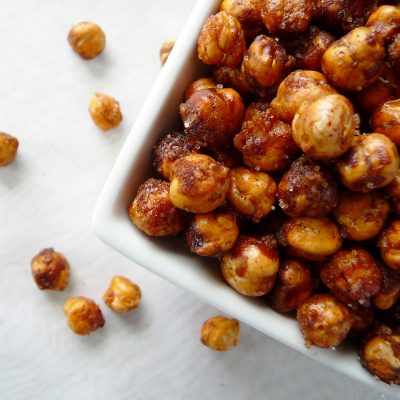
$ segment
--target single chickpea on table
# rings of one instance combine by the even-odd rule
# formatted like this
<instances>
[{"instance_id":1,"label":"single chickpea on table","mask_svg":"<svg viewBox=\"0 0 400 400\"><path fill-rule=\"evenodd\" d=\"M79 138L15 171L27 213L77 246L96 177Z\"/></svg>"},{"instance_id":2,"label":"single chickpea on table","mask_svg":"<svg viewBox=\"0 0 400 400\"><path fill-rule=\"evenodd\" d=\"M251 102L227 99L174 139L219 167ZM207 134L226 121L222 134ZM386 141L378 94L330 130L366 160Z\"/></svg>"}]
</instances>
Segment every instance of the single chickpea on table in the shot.
<instances>
[{"instance_id":1,"label":"single chickpea on table","mask_svg":"<svg viewBox=\"0 0 400 400\"><path fill-rule=\"evenodd\" d=\"M93 121L101 130L106 131L110 129L114 128L118 126L122 120L122 115L119 104L114 98L105 94L99 92L95 92L91 97L89 103L89 112Z\"/></svg>"},{"instance_id":2,"label":"single chickpea on table","mask_svg":"<svg viewBox=\"0 0 400 400\"><path fill-rule=\"evenodd\" d=\"M201 332L201 342L206 346L217 351L225 351L231 349L239 343L240 335L240 326L239 321L222 316L215 316L204 322Z\"/></svg>"},{"instance_id":3,"label":"single chickpea on table","mask_svg":"<svg viewBox=\"0 0 400 400\"><path fill-rule=\"evenodd\" d=\"M117 275L113 277L107 290L103 296L103 300L108 307L114 311L122 313L130 311L137 308L140 304L142 294L141 293L140 287L127 278L126 277Z\"/></svg>"}]
</instances>

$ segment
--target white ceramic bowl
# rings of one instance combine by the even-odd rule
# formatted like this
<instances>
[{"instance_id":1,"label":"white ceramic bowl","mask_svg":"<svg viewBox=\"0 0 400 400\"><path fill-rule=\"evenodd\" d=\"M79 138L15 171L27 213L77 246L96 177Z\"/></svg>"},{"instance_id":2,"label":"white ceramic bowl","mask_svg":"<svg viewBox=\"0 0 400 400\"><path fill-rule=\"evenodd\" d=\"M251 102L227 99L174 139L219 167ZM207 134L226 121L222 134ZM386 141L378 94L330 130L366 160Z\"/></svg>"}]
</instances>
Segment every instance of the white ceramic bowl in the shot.
<instances>
[{"instance_id":1,"label":"white ceramic bowl","mask_svg":"<svg viewBox=\"0 0 400 400\"><path fill-rule=\"evenodd\" d=\"M260 300L249 299L237 293L222 281L218 268L211 259L191 255L183 244L174 238L152 238L145 235L134 226L128 217L127 208L133 198L140 183L152 175L151 162L151 153L152 147L166 129L178 128L180 124L178 109L183 97L184 90L189 83L198 77L204 76L205 67L198 61L196 53L196 41L205 19L217 10L220 0L199 0L177 42L169 58L152 89L123 147L98 200L93 217L94 230L100 238L112 247L144 268L189 291L211 305L255 328L271 337L332 368L369 385L382 392L399 395L400 389L378 381L362 368L354 351L346 347L332 351L315 348L307 349L295 320L275 312Z\"/></svg>"}]
</instances>

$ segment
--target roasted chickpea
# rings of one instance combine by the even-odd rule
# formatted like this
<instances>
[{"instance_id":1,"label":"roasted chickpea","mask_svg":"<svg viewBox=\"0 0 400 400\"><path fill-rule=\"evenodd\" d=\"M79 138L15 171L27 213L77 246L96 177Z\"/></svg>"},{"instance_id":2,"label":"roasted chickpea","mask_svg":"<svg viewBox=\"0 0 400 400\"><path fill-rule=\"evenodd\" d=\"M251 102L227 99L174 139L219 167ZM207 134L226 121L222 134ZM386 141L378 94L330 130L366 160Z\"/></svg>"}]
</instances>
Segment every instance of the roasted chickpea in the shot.
<instances>
[{"instance_id":1,"label":"roasted chickpea","mask_svg":"<svg viewBox=\"0 0 400 400\"><path fill-rule=\"evenodd\" d=\"M292 255L300 257L309 260L322 260L335 253L341 247L342 241L339 230L336 225L327 218L296 217L283 224L278 234L278 240L281 246L286 247Z\"/></svg>"},{"instance_id":2,"label":"roasted chickpea","mask_svg":"<svg viewBox=\"0 0 400 400\"><path fill-rule=\"evenodd\" d=\"M200 214L196 214L188 227L186 235L186 240L191 251L201 256L217 256L227 251L233 247L239 235L239 229L236 222L236 215L231 212L212 212L214 213Z\"/></svg>"},{"instance_id":3,"label":"roasted chickpea","mask_svg":"<svg viewBox=\"0 0 400 400\"><path fill-rule=\"evenodd\" d=\"M399 71L400 69L400 34L397 34L394 38L392 42L390 44L388 48L389 57L389 61L392 66L394 70Z\"/></svg>"},{"instance_id":4,"label":"roasted chickpea","mask_svg":"<svg viewBox=\"0 0 400 400\"><path fill-rule=\"evenodd\" d=\"M382 279L381 271L374 257L364 249L358 247L354 247L349 249L341 250L335 254L325 263L320 271L321 278L324 283L340 301L349 305L358 304L367 308L370 304L370 299L379 291Z\"/></svg>"},{"instance_id":5,"label":"roasted chickpea","mask_svg":"<svg viewBox=\"0 0 400 400\"><path fill-rule=\"evenodd\" d=\"M122 120L122 115L120 109L119 103L113 97L106 95L102 93L97 92L92 95L89 104L89 112L93 121L101 130L106 131L110 129L114 128L118 126Z\"/></svg>"},{"instance_id":6,"label":"roasted chickpea","mask_svg":"<svg viewBox=\"0 0 400 400\"><path fill-rule=\"evenodd\" d=\"M374 131L383 134L393 141L396 145L400 145L400 98L395 100L388 101L383 104L373 113L372 118L372 127Z\"/></svg>"},{"instance_id":7,"label":"roasted chickpea","mask_svg":"<svg viewBox=\"0 0 400 400\"><path fill-rule=\"evenodd\" d=\"M234 247L223 256L221 263L221 270L226 282L237 291L244 295L254 297L266 295L272 289L279 267L279 259L276 249L267 242L253 237L243 236L238 239Z\"/></svg>"},{"instance_id":8,"label":"roasted chickpea","mask_svg":"<svg viewBox=\"0 0 400 400\"><path fill-rule=\"evenodd\" d=\"M312 101L323 96L336 93L335 89L329 85L324 75L316 71L307 71L297 70L288 75L280 84L277 93L276 98L271 101L271 106L282 120L286 122L291 123L295 114L302 104L307 101Z\"/></svg>"},{"instance_id":9,"label":"roasted chickpea","mask_svg":"<svg viewBox=\"0 0 400 400\"><path fill-rule=\"evenodd\" d=\"M366 24L366 26L371 28L380 38L386 41L391 39L396 33L400 32L400 6L384 5L376 9L370 16Z\"/></svg>"},{"instance_id":10,"label":"roasted chickpea","mask_svg":"<svg viewBox=\"0 0 400 400\"><path fill-rule=\"evenodd\" d=\"M186 102L181 104L179 108L180 113L186 132L204 145L210 147L219 147L229 145L232 141L233 135L240 130L244 115L244 105L241 97L234 89L225 89L217 87L199 90L195 92Z\"/></svg>"},{"instance_id":11,"label":"roasted chickpea","mask_svg":"<svg viewBox=\"0 0 400 400\"><path fill-rule=\"evenodd\" d=\"M196 92L200 90L205 89L213 88L217 87L217 82L213 81L215 80L211 78L201 78L194 81L186 88L185 93L185 101L186 101Z\"/></svg>"},{"instance_id":12,"label":"roasted chickpea","mask_svg":"<svg viewBox=\"0 0 400 400\"><path fill-rule=\"evenodd\" d=\"M364 333L370 328L373 323L375 319L375 312L373 307L365 307L359 306L357 307L353 307L351 310L353 317L352 332L356 334Z\"/></svg>"},{"instance_id":13,"label":"roasted chickpea","mask_svg":"<svg viewBox=\"0 0 400 400\"><path fill-rule=\"evenodd\" d=\"M161 180L150 178L140 186L134 199L128 210L131 220L137 227L148 235L153 236L165 236L175 234L182 230L186 226L187 214L183 211L177 208L172 204L169 192L170 188L170 184Z\"/></svg>"},{"instance_id":14,"label":"roasted chickpea","mask_svg":"<svg viewBox=\"0 0 400 400\"><path fill-rule=\"evenodd\" d=\"M240 326L239 321L221 316L215 316L204 322L201 333L201 342L206 346L217 351L225 351L230 349L239 343L240 335Z\"/></svg>"},{"instance_id":15,"label":"roasted chickpea","mask_svg":"<svg viewBox=\"0 0 400 400\"><path fill-rule=\"evenodd\" d=\"M213 75L216 81L226 87L230 87L237 91L242 96L249 96L254 94L255 90L248 80L246 76L240 68L236 67L216 66L213 71Z\"/></svg>"},{"instance_id":16,"label":"roasted chickpea","mask_svg":"<svg viewBox=\"0 0 400 400\"><path fill-rule=\"evenodd\" d=\"M310 297L303 302L297 310L297 318L300 329L304 337L306 346L309 347L312 345L324 348L334 348L343 342L350 330L353 322L353 316L346 306L341 303L333 296L329 294L318 294Z\"/></svg>"},{"instance_id":17,"label":"roasted chickpea","mask_svg":"<svg viewBox=\"0 0 400 400\"><path fill-rule=\"evenodd\" d=\"M80 22L72 27L69 32L67 40L71 47L81 58L86 59L92 59L98 55L104 50L105 46L105 35L103 31L100 26L95 23L91 22Z\"/></svg>"},{"instance_id":18,"label":"roasted chickpea","mask_svg":"<svg viewBox=\"0 0 400 400\"><path fill-rule=\"evenodd\" d=\"M380 231L383 227L389 215L390 207L388 202L382 193L376 191L369 193L365 193L345 192L340 195L337 206L333 210L333 214L342 231L342 235L350 240L361 241L374 238Z\"/></svg>"},{"instance_id":19,"label":"roasted chickpea","mask_svg":"<svg viewBox=\"0 0 400 400\"><path fill-rule=\"evenodd\" d=\"M271 211L275 200L276 188L276 183L268 174L261 172L255 172L243 167L238 167L230 171L230 184L227 195L227 200L237 212L250 218L255 222L257 222Z\"/></svg>"},{"instance_id":20,"label":"roasted chickpea","mask_svg":"<svg viewBox=\"0 0 400 400\"><path fill-rule=\"evenodd\" d=\"M56 251L52 248L47 248L38 253L31 261L31 269L34 280L40 290L56 290L60 291L65 289L68 284L70 272L69 264L64 255Z\"/></svg>"},{"instance_id":21,"label":"roasted chickpea","mask_svg":"<svg viewBox=\"0 0 400 400\"><path fill-rule=\"evenodd\" d=\"M382 276L382 282L381 287L379 291L373 298L373 302L376 307L381 310L387 310L391 308L399 300L400 296L400 275L391 268L389 268L384 265L380 265Z\"/></svg>"},{"instance_id":22,"label":"roasted chickpea","mask_svg":"<svg viewBox=\"0 0 400 400\"><path fill-rule=\"evenodd\" d=\"M169 41L165 41L162 46L160 50L160 60L162 65L164 65L166 62L175 44L175 41L173 40Z\"/></svg>"},{"instance_id":23,"label":"roasted chickpea","mask_svg":"<svg viewBox=\"0 0 400 400\"><path fill-rule=\"evenodd\" d=\"M82 296L78 296L69 299L64 305L64 310L67 320L68 325L73 332L78 335L87 335L104 326L105 322L101 310L97 304L92 300Z\"/></svg>"},{"instance_id":24,"label":"roasted chickpea","mask_svg":"<svg viewBox=\"0 0 400 400\"><path fill-rule=\"evenodd\" d=\"M370 28L364 27L360 27L353 30L332 44L325 52L322 58L322 70L324 74L332 84L344 90L354 91L363 89L372 83L377 80L385 65L386 51L382 39L373 32Z\"/></svg>"},{"instance_id":25,"label":"roasted chickpea","mask_svg":"<svg viewBox=\"0 0 400 400\"><path fill-rule=\"evenodd\" d=\"M238 20L233 16L223 10L215 15L210 16L204 24L200 35L198 39L197 46L198 57L203 63L215 65L219 64L234 67L240 64L246 47L245 39L243 30Z\"/></svg>"},{"instance_id":26,"label":"roasted chickpea","mask_svg":"<svg viewBox=\"0 0 400 400\"><path fill-rule=\"evenodd\" d=\"M388 195L397 200L398 199L400 199L400 170L399 170L393 180L386 186L385 187L385 191Z\"/></svg>"},{"instance_id":27,"label":"roasted chickpea","mask_svg":"<svg viewBox=\"0 0 400 400\"><path fill-rule=\"evenodd\" d=\"M278 193L279 205L286 214L293 217L301 216L308 217L323 217L327 215L335 205L337 201L337 189L336 184L330 172L317 164L312 160L306 156L302 156L295 161L287 172L283 176L278 186Z\"/></svg>"},{"instance_id":28,"label":"roasted chickpea","mask_svg":"<svg viewBox=\"0 0 400 400\"><path fill-rule=\"evenodd\" d=\"M0 132L0 167L6 166L11 163L14 159L16 155L18 148L19 144L18 140L14 137L4 132Z\"/></svg>"},{"instance_id":29,"label":"roasted chickpea","mask_svg":"<svg viewBox=\"0 0 400 400\"><path fill-rule=\"evenodd\" d=\"M389 226L383 230L379 238L377 245L380 249L382 258L386 265L392 268L398 272L400 272L400 220L396 220L391 222Z\"/></svg>"},{"instance_id":30,"label":"roasted chickpea","mask_svg":"<svg viewBox=\"0 0 400 400\"><path fill-rule=\"evenodd\" d=\"M208 156L200 154L194 154L182 157L175 161L173 166L170 190L170 197L173 204L178 208L195 213L207 213L212 211L223 204L229 187L229 169Z\"/></svg>"},{"instance_id":31,"label":"roasted chickpea","mask_svg":"<svg viewBox=\"0 0 400 400\"><path fill-rule=\"evenodd\" d=\"M349 150L337 163L338 170L341 181L345 186L354 191L359 191L368 192L387 185L396 176L399 166L399 158L397 150L392 141L382 134L377 133L373 133L368 135L355 136L352 145Z\"/></svg>"},{"instance_id":32,"label":"roasted chickpea","mask_svg":"<svg viewBox=\"0 0 400 400\"><path fill-rule=\"evenodd\" d=\"M302 302L311 296L314 289L314 281L310 269L302 261L294 259L290 259L281 263L277 278L277 280L271 293L271 300L272 306L276 311L286 313L296 310Z\"/></svg>"},{"instance_id":33,"label":"roasted chickpea","mask_svg":"<svg viewBox=\"0 0 400 400\"><path fill-rule=\"evenodd\" d=\"M136 308L140 305L141 296L141 292L140 287L127 278L123 276L114 276L111 281L109 286L107 290L103 296L103 300L108 307L117 312L127 312Z\"/></svg>"}]
</instances>

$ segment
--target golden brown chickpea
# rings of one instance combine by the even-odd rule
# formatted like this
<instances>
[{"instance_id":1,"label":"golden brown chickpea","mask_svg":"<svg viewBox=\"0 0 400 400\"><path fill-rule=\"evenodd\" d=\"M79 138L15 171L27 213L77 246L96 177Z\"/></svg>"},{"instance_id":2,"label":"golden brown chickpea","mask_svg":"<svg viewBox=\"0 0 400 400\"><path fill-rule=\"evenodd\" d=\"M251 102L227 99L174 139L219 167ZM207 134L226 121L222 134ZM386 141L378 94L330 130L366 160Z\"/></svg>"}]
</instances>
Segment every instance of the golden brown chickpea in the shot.
<instances>
[{"instance_id":1,"label":"golden brown chickpea","mask_svg":"<svg viewBox=\"0 0 400 400\"><path fill-rule=\"evenodd\" d=\"M241 96L249 96L254 94L255 90L248 80L243 72L239 67L234 67L218 66L213 69L213 74L216 81L226 87L230 87L237 91Z\"/></svg>"},{"instance_id":2,"label":"golden brown chickpea","mask_svg":"<svg viewBox=\"0 0 400 400\"><path fill-rule=\"evenodd\" d=\"M279 86L276 97L271 103L271 107L275 110L281 120L291 123L295 114L301 105L305 102L315 100L323 96L336 93L336 90L329 85L324 75L316 71L309 71L297 70L288 75L281 83Z\"/></svg>"},{"instance_id":3,"label":"golden brown chickpea","mask_svg":"<svg viewBox=\"0 0 400 400\"><path fill-rule=\"evenodd\" d=\"M307 347L314 346L325 348L334 348L343 342L350 330L353 322L353 316L346 306L341 303L333 296L329 294L317 294L305 300L297 310L297 319Z\"/></svg>"},{"instance_id":4,"label":"golden brown chickpea","mask_svg":"<svg viewBox=\"0 0 400 400\"><path fill-rule=\"evenodd\" d=\"M386 186L385 187L385 192L390 196L395 199L400 199L400 170L399 170L393 180Z\"/></svg>"},{"instance_id":5,"label":"golden brown chickpea","mask_svg":"<svg viewBox=\"0 0 400 400\"><path fill-rule=\"evenodd\" d=\"M241 96L233 89L218 88L198 89L186 102L181 104L179 108L180 114L185 128L185 132L191 135L205 146L212 147L219 147L229 145L232 141L233 135L240 130L244 114L244 105Z\"/></svg>"},{"instance_id":6,"label":"golden brown chickpea","mask_svg":"<svg viewBox=\"0 0 400 400\"><path fill-rule=\"evenodd\" d=\"M91 22L80 22L72 27L69 32L67 40L71 47L81 58L86 59L92 59L98 55L104 50L105 46L105 35L103 31L100 26L95 23Z\"/></svg>"},{"instance_id":7,"label":"golden brown chickpea","mask_svg":"<svg viewBox=\"0 0 400 400\"><path fill-rule=\"evenodd\" d=\"M394 269L389 268L384 265L380 265L382 276L382 282L381 287L379 291L373 298L373 302L376 307L381 310L387 310L391 308L399 300L400 296L400 275L393 270Z\"/></svg>"},{"instance_id":8,"label":"golden brown chickpea","mask_svg":"<svg viewBox=\"0 0 400 400\"><path fill-rule=\"evenodd\" d=\"M215 316L204 322L201 333L201 342L206 346L217 351L225 351L230 349L239 343L240 335L240 326L239 321L221 316Z\"/></svg>"},{"instance_id":9,"label":"golden brown chickpea","mask_svg":"<svg viewBox=\"0 0 400 400\"><path fill-rule=\"evenodd\" d=\"M373 133L367 135L355 136L352 145L347 153L338 161L337 166L341 181L345 186L354 191L369 192L386 185L396 176L399 166L399 158L397 150L392 141L384 135L377 133Z\"/></svg>"},{"instance_id":10,"label":"golden brown chickpea","mask_svg":"<svg viewBox=\"0 0 400 400\"><path fill-rule=\"evenodd\" d=\"M169 41L165 41L162 46L160 50L160 59L162 66L165 64L175 44L175 41L173 40Z\"/></svg>"},{"instance_id":11,"label":"golden brown chickpea","mask_svg":"<svg viewBox=\"0 0 400 400\"><path fill-rule=\"evenodd\" d=\"M332 256L322 267L320 271L320 275L323 282L339 300L350 306L359 305L367 308L370 304L370 299L379 291L382 280L382 276L381 271L374 257L365 250L358 247L354 247L349 249L341 250Z\"/></svg>"},{"instance_id":12,"label":"golden brown chickpea","mask_svg":"<svg viewBox=\"0 0 400 400\"><path fill-rule=\"evenodd\" d=\"M123 276L114 276L111 281L109 286L107 290L103 296L103 300L107 306L111 308L114 312L127 312L136 308L140 305L141 296L141 292L140 287L127 278Z\"/></svg>"},{"instance_id":13,"label":"golden brown chickpea","mask_svg":"<svg viewBox=\"0 0 400 400\"><path fill-rule=\"evenodd\" d=\"M14 137L4 132L0 132L0 167L6 166L11 163L14 159L16 155L18 148L19 144L18 140Z\"/></svg>"},{"instance_id":14,"label":"golden brown chickpea","mask_svg":"<svg viewBox=\"0 0 400 400\"><path fill-rule=\"evenodd\" d=\"M377 80L385 65L386 51L382 39L373 32L370 28L364 27L360 27L353 30L332 44L325 52L322 58L322 70L324 74L332 84L344 90L353 91L358 91L366 87Z\"/></svg>"},{"instance_id":15,"label":"golden brown chickpea","mask_svg":"<svg viewBox=\"0 0 400 400\"><path fill-rule=\"evenodd\" d=\"M194 154L182 157L175 161L173 166L170 190L170 197L173 204L178 208L195 213L207 213L212 211L223 204L229 187L229 169L208 156L200 154Z\"/></svg>"},{"instance_id":16,"label":"golden brown chickpea","mask_svg":"<svg viewBox=\"0 0 400 400\"><path fill-rule=\"evenodd\" d=\"M58 252L55 252L53 248L47 248L38 253L31 261L31 269L34 280L40 290L56 290L60 291L65 289L68 284L70 272L69 264L64 255Z\"/></svg>"},{"instance_id":17,"label":"golden brown chickpea","mask_svg":"<svg viewBox=\"0 0 400 400\"><path fill-rule=\"evenodd\" d=\"M150 178L140 186L134 199L128 210L131 220L137 227L148 235L153 236L165 236L175 234L184 229L187 219L187 214L183 211L177 208L172 204L169 192L170 188L170 184L164 181Z\"/></svg>"},{"instance_id":18,"label":"golden brown chickpea","mask_svg":"<svg viewBox=\"0 0 400 400\"><path fill-rule=\"evenodd\" d=\"M329 171L322 167L306 156L302 156L295 161L287 172L283 176L278 186L278 193L279 205L286 214L293 217L323 217L327 215L335 205L337 201L337 189L335 181Z\"/></svg>"},{"instance_id":19,"label":"golden brown chickpea","mask_svg":"<svg viewBox=\"0 0 400 400\"><path fill-rule=\"evenodd\" d=\"M217 87L217 82L213 81L215 80L211 78L201 78L194 81L186 88L185 93L185 101L186 101L196 92L200 90L205 89L213 88Z\"/></svg>"},{"instance_id":20,"label":"golden brown chickpea","mask_svg":"<svg viewBox=\"0 0 400 400\"><path fill-rule=\"evenodd\" d=\"M302 149L304 153L313 158L319 160L323 160L334 159L345 153L350 148L355 133L358 128L359 122L359 116L355 114L351 102L344 96L337 94L333 94L321 97L309 103L304 103L298 110L294 117L292 124L293 138L297 145Z\"/></svg>"},{"instance_id":21,"label":"golden brown chickpea","mask_svg":"<svg viewBox=\"0 0 400 400\"><path fill-rule=\"evenodd\" d=\"M277 280L271 293L272 306L276 311L284 313L296 310L302 302L311 296L314 289L314 280L310 270L302 261L294 259L290 259L281 263L281 264L278 274Z\"/></svg>"},{"instance_id":22,"label":"golden brown chickpea","mask_svg":"<svg viewBox=\"0 0 400 400\"><path fill-rule=\"evenodd\" d=\"M392 39L394 35L400 31L400 6L384 5L376 9L370 16L366 24L366 26L371 28L381 39L386 41Z\"/></svg>"},{"instance_id":23,"label":"golden brown chickpea","mask_svg":"<svg viewBox=\"0 0 400 400\"><path fill-rule=\"evenodd\" d=\"M271 33L282 32L304 32L308 27L311 21L313 14L313 4L312 0L268 0L263 2L261 14L265 25Z\"/></svg>"},{"instance_id":24,"label":"golden brown chickpea","mask_svg":"<svg viewBox=\"0 0 400 400\"><path fill-rule=\"evenodd\" d=\"M119 103L113 97L106 95L102 93L97 92L92 95L89 104L89 112L93 121L101 130L106 131L110 129L114 128L118 126L122 120L122 115L120 109Z\"/></svg>"},{"instance_id":25,"label":"golden brown chickpea","mask_svg":"<svg viewBox=\"0 0 400 400\"><path fill-rule=\"evenodd\" d=\"M206 64L216 65L219 64L234 67L240 64L246 47L245 39L243 30L239 22L236 18L224 11L222 11L214 15L210 16L204 24L197 43L197 50L199 59Z\"/></svg>"},{"instance_id":26,"label":"golden brown chickpea","mask_svg":"<svg viewBox=\"0 0 400 400\"><path fill-rule=\"evenodd\" d=\"M250 218L255 222L257 222L271 211L275 200L276 188L276 183L268 174L260 172L255 172L243 167L238 167L230 171L230 184L227 195L227 200L237 212Z\"/></svg>"},{"instance_id":27,"label":"golden brown chickpea","mask_svg":"<svg viewBox=\"0 0 400 400\"><path fill-rule=\"evenodd\" d=\"M322 260L333 254L340 249L342 242L339 230L336 225L327 218L296 217L283 224L278 234L278 240L281 246L287 247L291 254L309 260Z\"/></svg>"},{"instance_id":28,"label":"golden brown chickpea","mask_svg":"<svg viewBox=\"0 0 400 400\"><path fill-rule=\"evenodd\" d=\"M238 292L246 296L256 297L265 295L272 289L279 267L279 259L276 249L267 242L261 239L247 236L243 236L237 240L234 247L223 256L221 263L221 270L226 282Z\"/></svg>"},{"instance_id":29,"label":"golden brown chickpea","mask_svg":"<svg viewBox=\"0 0 400 400\"><path fill-rule=\"evenodd\" d=\"M353 315L353 319L352 332L356 334L364 333L370 328L373 323L375 319L375 312L373 307L367 307L369 308L359 306L351 309Z\"/></svg>"},{"instance_id":30,"label":"golden brown chickpea","mask_svg":"<svg viewBox=\"0 0 400 400\"><path fill-rule=\"evenodd\" d=\"M69 299L64 305L64 310L67 320L68 325L73 332L78 335L87 335L104 326L105 322L101 310L97 304L92 300L82 296L78 296Z\"/></svg>"},{"instance_id":31,"label":"golden brown chickpea","mask_svg":"<svg viewBox=\"0 0 400 400\"><path fill-rule=\"evenodd\" d=\"M187 229L186 238L187 243L191 251L201 256L218 256L227 251L233 247L239 235L239 229L236 222L236 215L231 212L212 212L214 213L200 214L196 214Z\"/></svg>"},{"instance_id":32,"label":"golden brown chickpea","mask_svg":"<svg viewBox=\"0 0 400 400\"><path fill-rule=\"evenodd\" d=\"M380 249L382 258L386 265L392 268L398 272L400 272L400 220L396 220L391 222L389 226L383 230L379 238L377 245Z\"/></svg>"},{"instance_id":33,"label":"golden brown chickpea","mask_svg":"<svg viewBox=\"0 0 400 400\"><path fill-rule=\"evenodd\" d=\"M388 101L383 104L377 109L375 111L372 116L372 127L374 131L383 134L393 141L396 145L400 145L400 98L395 100Z\"/></svg>"},{"instance_id":34,"label":"golden brown chickpea","mask_svg":"<svg viewBox=\"0 0 400 400\"><path fill-rule=\"evenodd\" d=\"M391 65L395 71L399 71L400 69L400 34L397 34L394 38L390 44L388 48L389 57L389 61Z\"/></svg>"}]
</instances>

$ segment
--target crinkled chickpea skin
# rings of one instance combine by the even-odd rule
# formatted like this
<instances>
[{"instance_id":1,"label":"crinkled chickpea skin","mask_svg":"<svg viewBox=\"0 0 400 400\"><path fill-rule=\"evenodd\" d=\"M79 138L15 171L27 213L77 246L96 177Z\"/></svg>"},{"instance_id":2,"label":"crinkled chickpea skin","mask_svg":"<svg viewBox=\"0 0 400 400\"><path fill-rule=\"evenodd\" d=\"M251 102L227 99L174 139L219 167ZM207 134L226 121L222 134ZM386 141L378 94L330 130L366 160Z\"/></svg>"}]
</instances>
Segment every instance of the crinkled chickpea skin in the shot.
<instances>
[{"instance_id":1,"label":"crinkled chickpea skin","mask_svg":"<svg viewBox=\"0 0 400 400\"><path fill-rule=\"evenodd\" d=\"M225 351L230 349L238 344L240 339L240 325L238 320L229 318L222 316L215 316L204 322L201 332L201 342L206 346L217 351Z\"/></svg>"},{"instance_id":2,"label":"crinkled chickpea skin","mask_svg":"<svg viewBox=\"0 0 400 400\"><path fill-rule=\"evenodd\" d=\"M10 164L14 159L16 155L18 148L19 144L18 139L4 132L0 132L0 167L6 166Z\"/></svg>"},{"instance_id":3,"label":"crinkled chickpea skin","mask_svg":"<svg viewBox=\"0 0 400 400\"><path fill-rule=\"evenodd\" d=\"M217 83L214 79L210 78L201 78L196 80L189 84L185 91L185 101L186 101L196 92L200 90L205 89L213 88L217 87Z\"/></svg>"},{"instance_id":4,"label":"crinkled chickpea skin","mask_svg":"<svg viewBox=\"0 0 400 400\"><path fill-rule=\"evenodd\" d=\"M105 304L115 312L127 312L136 308L140 305L141 296L141 292L140 287L127 278L123 276L117 276L119 275L113 277L108 288L103 296L103 300Z\"/></svg>"},{"instance_id":5,"label":"crinkled chickpea skin","mask_svg":"<svg viewBox=\"0 0 400 400\"><path fill-rule=\"evenodd\" d=\"M91 96L89 103L89 112L93 121L101 130L105 131L109 130L118 126L122 120L122 115L119 104L113 97L106 95L102 93L96 92Z\"/></svg>"},{"instance_id":6,"label":"crinkled chickpea skin","mask_svg":"<svg viewBox=\"0 0 400 400\"><path fill-rule=\"evenodd\" d=\"M372 116L372 127L374 131L383 134L393 141L396 145L400 145L400 99L394 99L396 100L391 100L384 103L377 109L375 111Z\"/></svg>"},{"instance_id":7,"label":"crinkled chickpea skin","mask_svg":"<svg viewBox=\"0 0 400 400\"><path fill-rule=\"evenodd\" d=\"M398 272L400 272L400 220L395 220L390 223L388 227L386 227L381 233L377 245L380 249L382 258L386 265L392 268Z\"/></svg>"},{"instance_id":8,"label":"crinkled chickpea skin","mask_svg":"<svg viewBox=\"0 0 400 400\"><path fill-rule=\"evenodd\" d=\"M169 40L171 41L165 41L160 49L160 59L162 66L165 64L175 44L175 41L173 40Z\"/></svg>"},{"instance_id":9,"label":"crinkled chickpea skin","mask_svg":"<svg viewBox=\"0 0 400 400\"><path fill-rule=\"evenodd\" d=\"M382 273L382 282L381 287L377 294L373 298L373 303L375 307L381 310L387 310L396 304L400 297L400 275L395 271L391 268L389 268L384 265L379 265Z\"/></svg>"},{"instance_id":10,"label":"crinkled chickpea skin","mask_svg":"<svg viewBox=\"0 0 400 400\"><path fill-rule=\"evenodd\" d=\"M95 23L91 22L80 22L72 27L69 32L67 40L71 47L81 58L86 59L92 59L98 55L104 50L105 46L105 35L103 31L100 26Z\"/></svg>"},{"instance_id":11,"label":"crinkled chickpea skin","mask_svg":"<svg viewBox=\"0 0 400 400\"><path fill-rule=\"evenodd\" d=\"M371 28L380 38L386 41L390 40L396 33L400 32L400 6L384 5L377 8L370 16L367 22L366 21L366 26Z\"/></svg>"}]
</instances>

